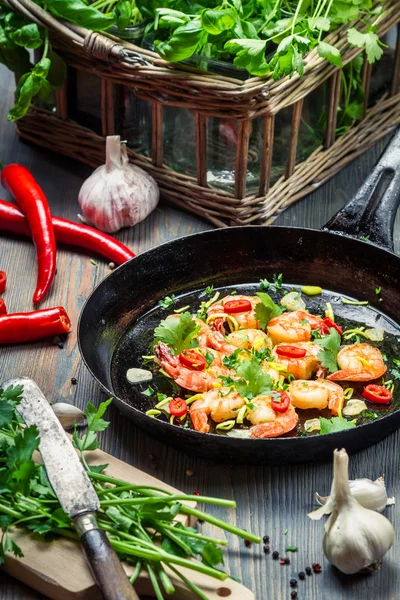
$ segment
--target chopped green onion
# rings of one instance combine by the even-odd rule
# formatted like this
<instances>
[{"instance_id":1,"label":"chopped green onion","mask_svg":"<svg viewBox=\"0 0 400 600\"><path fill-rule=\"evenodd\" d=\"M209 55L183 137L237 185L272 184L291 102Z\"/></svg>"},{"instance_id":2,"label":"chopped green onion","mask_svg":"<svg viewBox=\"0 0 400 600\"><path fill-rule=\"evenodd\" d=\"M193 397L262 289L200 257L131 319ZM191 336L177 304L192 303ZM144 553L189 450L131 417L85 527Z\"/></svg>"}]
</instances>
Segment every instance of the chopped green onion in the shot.
<instances>
[{"instance_id":1,"label":"chopped green onion","mask_svg":"<svg viewBox=\"0 0 400 600\"><path fill-rule=\"evenodd\" d=\"M287 528L284 532L284 535L287 535L288 531L288 530Z\"/></svg>"},{"instance_id":2,"label":"chopped green onion","mask_svg":"<svg viewBox=\"0 0 400 600\"><path fill-rule=\"evenodd\" d=\"M318 295L322 294L322 288L318 286L303 286L300 291L307 295L311 296Z\"/></svg>"},{"instance_id":3,"label":"chopped green onion","mask_svg":"<svg viewBox=\"0 0 400 600\"><path fill-rule=\"evenodd\" d=\"M146 412L145 414L154 418L160 416L162 411L154 409L151 409L147 411Z\"/></svg>"},{"instance_id":4,"label":"chopped green onion","mask_svg":"<svg viewBox=\"0 0 400 600\"><path fill-rule=\"evenodd\" d=\"M346 400L350 400L352 397L354 392L354 388L349 387L344 390L344 399Z\"/></svg>"},{"instance_id":5,"label":"chopped green onion","mask_svg":"<svg viewBox=\"0 0 400 600\"><path fill-rule=\"evenodd\" d=\"M164 406L169 404L169 403L172 399L172 397L167 397L155 405L155 408L158 409L163 408Z\"/></svg>"},{"instance_id":6,"label":"chopped green onion","mask_svg":"<svg viewBox=\"0 0 400 600\"><path fill-rule=\"evenodd\" d=\"M95 260L91 259L90 260L91 264L97 267L98 265L98 264Z\"/></svg>"},{"instance_id":7,"label":"chopped green onion","mask_svg":"<svg viewBox=\"0 0 400 600\"><path fill-rule=\"evenodd\" d=\"M344 304L351 305L368 305L368 301L353 301L343 298L341 298L341 302Z\"/></svg>"},{"instance_id":8,"label":"chopped green onion","mask_svg":"<svg viewBox=\"0 0 400 600\"><path fill-rule=\"evenodd\" d=\"M331 321L335 322L335 319L333 310L332 306L330 302L327 302L326 305L325 316L332 320Z\"/></svg>"},{"instance_id":9,"label":"chopped green onion","mask_svg":"<svg viewBox=\"0 0 400 600\"><path fill-rule=\"evenodd\" d=\"M296 552L298 549L298 547L296 546L287 546L286 548L285 546L285 551L292 552Z\"/></svg>"},{"instance_id":10,"label":"chopped green onion","mask_svg":"<svg viewBox=\"0 0 400 600\"><path fill-rule=\"evenodd\" d=\"M246 415L248 408L247 404L246 406L245 404L239 411L237 416L236 421L238 424L242 424Z\"/></svg>"},{"instance_id":11,"label":"chopped green onion","mask_svg":"<svg viewBox=\"0 0 400 600\"><path fill-rule=\"evenodd\" d=\"M217 425L216 426L216 430L228 431L232 429L235 425L236 421L234 420L227 420L227 421L220 423Z\"/></svg>"},{"instance_id":12,"label":"chopped green onion","mask_svg":"<svg viewBox=\"0 0 400 600\"><path fill-rule=\"evenodd\" d=\"M160 368L159 371L159 373L163 374L166 377L172 379L172 377L162 368Z\"/></svg>"},{"instance_id":13,"label":"chopped green onion","mask_svg":"<svg viewBox=\"0 0 400 600\"><path fill-rule=\"evenodd\" d=\"M184 312L190 308L190 305L186 305L188 306L185 306L181 308L174 310L174 313L179 314L183 312Z\"/></svg>"}]
</instances>

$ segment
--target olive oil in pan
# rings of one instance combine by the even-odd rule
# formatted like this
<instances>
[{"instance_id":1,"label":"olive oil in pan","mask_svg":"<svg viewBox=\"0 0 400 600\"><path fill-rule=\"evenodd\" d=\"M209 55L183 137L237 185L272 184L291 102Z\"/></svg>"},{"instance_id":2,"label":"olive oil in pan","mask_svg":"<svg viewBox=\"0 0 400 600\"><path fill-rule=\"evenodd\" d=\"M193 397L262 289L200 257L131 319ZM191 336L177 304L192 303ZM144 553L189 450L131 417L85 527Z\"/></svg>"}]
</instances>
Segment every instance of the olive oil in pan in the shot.
<instances>
[{"instance_id":1,"label":"olive oil in pan","mask_svg":"<svg viewBox=\"0 0 400 600\"><path fill-rule=\"evenodd\" d=\"M201 302L209 300L211 296L199 296L203 290L198 290L178 297L171 308L167 309L157 306L143 315L126 333L120 341L114 353L111 368L111 372L114 391L120 398L143 412L153 408L157 402L157 392L173 396L183 397L194 394L177 386L172 380L158 373L152 361L148 362L142 357L154 354L152 346L155 327L171 313L189 305L188 312L195 314ZM357 342L365 342L377 347L381 350L388 368L385 380L392 380L394 385L393 398L389 405L374 404L366 401L367 411L355 417L357 426L387 415L400 409L400 369L394 364L393 359L400 359L400 327L384 314L380 309L367 305L344 304L342 298L355 301L354 298L340 296L335 292L324 290L321 295L309 297L304 294L301 295L306 305L306 310L314 315L324 317L327 303L331 304L336 322L345 330L363 328L382 328L385 332L383 342L372 342L362 337L341 341L346 345ZM243 284L236 286L214 289L213 293L220 291L220 298L237 291L237 294L254 295L259 291L266 291L278 305L285 293L295 290L300 291L301 285L283 285L279 292L272 286L266 290L260 290L259 284ZM297 428L281 437L292 437L304 434L304 421L321 416L331 418L330 410L298 410L299 424ZM153 380L145 384L141 383L133 384L128 381L126 373L133 366L153 371ZM237 426L229 432L216 431L215 426L209 419L211 427L210 432L234 437L248 437L250 433L250 425L247 421L243 426ZM359 384L352 382L337 382L345 389L350 387L354 388L353 398L362 399L362 388L367 383ZM150 387L154 392L150 396L142 394ZM167 417L163 413L157 418L167 421ZM185 427L190 427L189 417ZM317 431L306 435L318 435ZM381 380L372 383L382 384Z\"/></svg>"}]
</instances>

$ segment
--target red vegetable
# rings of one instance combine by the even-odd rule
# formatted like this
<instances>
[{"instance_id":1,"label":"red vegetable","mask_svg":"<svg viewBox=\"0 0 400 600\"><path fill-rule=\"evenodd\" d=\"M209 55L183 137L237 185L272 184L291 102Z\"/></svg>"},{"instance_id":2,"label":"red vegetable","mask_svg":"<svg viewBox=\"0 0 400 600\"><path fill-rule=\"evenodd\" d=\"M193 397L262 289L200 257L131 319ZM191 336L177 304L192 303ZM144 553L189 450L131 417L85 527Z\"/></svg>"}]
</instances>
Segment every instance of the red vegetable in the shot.
<instances>
[{"instance_id":1,"label":"red vegetable","mask_svg":"<svg viewBox=\"0 0 400 600\"><path fill-rule=\"evenodd\" d=\"M0 294L4 293L6 288L6 281L7 279L6 272L2 271L0 271Z\"/></svg>"},{"instance_id":2,"label":"red vegetable","mask_svg":"<svg viewBox=\"0 0 400 600\"><path fill-rule=\"evenodd\" d=\"M6 344L19 343L37 340L66 333L70 331L71 323L66 311L63 307L53 307L26 313L17 313L5 314L0 316L0 344Z\"/></svg>"},{"instance_id":3,"label":"red vegetable","mask_svg":"<svg viewBox=\"0 0 400 600\"><path fill-rule=\"evenodd\" d=\"M305 356L307 352L306 353L306 349L288 345L281 345L283 346L278 346L276 347L276 351L278 355L290 358L301 358Z\"/></svg>"},{"instance_id":4,"label":"red vegetable","mask_svg":"<svg viewBox=\"0 0 400 600\"><path fill-rule=\"evenodd\" d=\"M223 307L225 313L229 314L233 314L251 311L252 307L251 302L245 299L239 299L226 302Z\"/></svg>"},{"instance_id":5,"label":"red vegetable","mask_svg":"<svg viewBox=\"0 0 400 600\"><path fill-rule=\"evenodd\" d=\"M0 315L8 313L7 312L7 311L5 303L3 299L1 297L0 299Z\"/></svg>"},{"instance_id":6,"label":"red vegetable","mask_svg":"<svg viewBox=\"0 0 400 600\"><path fill-rule=\"evenodd\" d=\"M363 390L362 394L365 399L372 402L382 404L388 404L391 400L393 395L391 391L383 386L372 384L368 384Z\"/></svg>"},{"instance_id":7,"label":"red vegetable","mask_svg":"<svg viewBox=\"0 0 400 600\"><path fill-rule=\"evenodd\" d=\"M286 392L282 391L278 392L273 393L271 405L274 411L278 413L283 413L287 411L289 407L290 403L290 398ZM279 394L279 399L278 397Z\"/></svg>"},{"instance_id":8,"label":"red vegetable","mask_svg":"<svg viewBox=\"0 0 400 600\"><path fill-rule=\"evenodd\" d=\"M80 247L96 253L118 264L122 264L135 256L126 246L112 237L91 227L53 216L52 221L57 242ZM0 229L6 231L19 235L31 236L28 223L17 207L10 203L0 199Z\"/></svg>"},{"instance_id":9,"label":"red vegetable","mask_svg":"<svg viewBox=\"0 0 400 600\"><path fill-rule=\"evenodd\" d=\"M187 412L188 411L188 407L186 403L183 399L179 398L175 398L169 402L169 409L171 414L175 417L180 417L184 416Z\"/></svg>"},{"instance_id":10,"label":"red vegetable","mask_svg":"<svg viewBox=\"0 0 400 600\"><path fill-rule=\"evenodd\" d=\"M179 359L182 365L190 369L200 371L204 370L206 366L206 360L204 356L193 350L184 350L179 354Z\"/></svg>"},{"instance_id":11,"label":"red vegetable","mask_svg":"<svg viewBox=\"0 0 400 600\"><path fill-rule=\"evenodd\" d=\"M329 318L330 317L326 317L322 319L323 322L326 327L326 331L322 332L325 333L329 333L329 329L332 328L334 328L341 336L343 332L343 329Z\"/></svg>"},{"instance_id":12,"label":"red vegetable","mask_svg":"<svg viewBox=\"0 0 400 600\"><path fill-rule=\"evenodd\" d=\"M56 269L56 245L50 210L45 195L29 171L25 167L15 164L10 164L3 169L1 175L1 182L4 187L11 192L28 220L37 254L38 269L36 289L33 296L33 303L38 304L48 292L52 283Z\"/></svg>"}]
</instances>

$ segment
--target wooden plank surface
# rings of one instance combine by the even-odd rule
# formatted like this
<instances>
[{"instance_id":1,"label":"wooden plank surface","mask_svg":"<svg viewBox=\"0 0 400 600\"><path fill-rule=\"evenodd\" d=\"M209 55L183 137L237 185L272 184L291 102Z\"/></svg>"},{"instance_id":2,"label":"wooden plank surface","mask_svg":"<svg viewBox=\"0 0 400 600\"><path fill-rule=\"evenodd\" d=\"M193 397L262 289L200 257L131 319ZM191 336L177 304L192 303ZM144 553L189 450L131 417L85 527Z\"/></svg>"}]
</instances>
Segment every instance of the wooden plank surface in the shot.
<instances>
[{"instance_id":1,"label":"wooden plank surface","mask_svg":"<svg viewBox=\"0 0 400 600\"><path fill-rule=\"evenodd\" d=\"M226 555L226 567L254 591L257 600L290 600L289 579L312 562L321 562L323 571L298 583L298 600L313 600L398 600L399 594L400 543L396 543L386 557L380 570L369 576L345 577L329 566L322 553L323 522L310 522L306 515L313 505L313 492L328 493L333 467L328 463L290 467L240 467L207 462L167 447L140 432L113 408L108 412L112 424L100 441L104 450L180 489L236 499L238 510L207 506L207 512L271 538L271 551L276 549L284 554L285 545L297 544L299 551L290 555L291 564L283 567L259 546L245 547L244 542L228 535L229 551ZM33 377L49 398L70 401L81 407L90 399L96 404L104 397L83 366L78 352L75 333L71 333L63 349L41 343L0 349L0 379L21 375ZM12 79L4 68L0 67L0 153L3 163L19 162L31 169L48 196L54 214L74 219L78 211L77 192L91 170L74 162L22 143L13 135L13 126L6 121L6 112L12 101ZM383 146L382 142L307 199L298 203L280 216L277 224L320 227L349 199L371 169ZM90 291L108 272L107 262L97 259L98 267L90 263L91 255L60 248L57 280L44 306L56 303L65 305L75 325L81 307ZM7 304L12 311L30 308L36 276L35 252L30 242L0 235L0 268L8 272ZM209 229L211 225L162 203L144 223L116 236L137 252L178 236ZM399 453L400 436L398 432L379 444L353 457L350 463L350 476L375 478L385 472L389 495L397 497L399 503L386 511L398 534L400 502ZM45 598L0 571L0 600L37 600ZM400 221L396 221L396 250L399 251ZM215 534L213 527L203 524L200 530ZM70 377L77 377L77 385L71 385ZM5 191L0 197L11 199Z\"/></svg>"}]
</instances>

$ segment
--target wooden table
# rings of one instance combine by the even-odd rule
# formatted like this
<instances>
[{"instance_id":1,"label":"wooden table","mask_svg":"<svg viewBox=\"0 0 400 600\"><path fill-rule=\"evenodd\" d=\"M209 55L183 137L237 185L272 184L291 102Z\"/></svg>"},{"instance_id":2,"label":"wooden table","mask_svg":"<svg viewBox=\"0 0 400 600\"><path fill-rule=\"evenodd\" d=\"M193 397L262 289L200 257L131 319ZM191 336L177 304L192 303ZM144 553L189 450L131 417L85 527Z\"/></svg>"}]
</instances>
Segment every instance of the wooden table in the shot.
<instances>
[{"instance_id":1,"label":"wooden table","mask_svg":"<svg viewBox=\"0 0 400 600\"><path fill-rule=\"evenodd\" d=\"M282 468L266 467L242 467L212 464L167 447L143 434L111 407L108 414L112 424L100 440L103 449L189 493L198 490L207 494L236 499L237 511L208 507L209 512L260 534L271 536L271 551L276 549L283 554L286 545L298 545L297 553L290 554L291 564L283 567L260 547L247 548L242 541L229 536L229 551L226 555L226 568L253 590L258 600L283 600L290 597L289 579L314 562L322 563L323 572L298 583L298 599L345 599L398 600L400 547L398 542L387 555L380 571L365 577L345 577L328 565L322 554L323 522L311 522L306 515L313 506L314 492L329 493L332 474L332 463ZM81 361L76 341L76 324L81 307L93 288L109 273L107 262L80 251L62 247L58 251L58 273L51 292L43 306L64 305L75 326L63 349L45 342L0 348L0 381L20 374L34 378L50 400L63 400L83 407L89 399L96 404L104 397ZM32 171L48 197L53 214L76 220L78 210L77 195L82 182L90 173L90 169L65 158L23 143L14 134L13 126L6 121L6 113L12 102L12 80L5 68L0 67L0 152L3 163L17 162L23 164ZM320 227L348 200L367 175L384 146L381 142L306 200L300 201L277 219L276 224ZM6 302L10 311L29 310L36 277L35 251L30 241L2 235L0 239L0 268L8 272ZM197 217L175 210L163 202L144 223L117 235L137 253L172 238L207 229L211 226ZM375 478L385 473L389 494L400 498L399 451L400 433L397 432L379 444L353 457L350 464L351 476ZM43 597L0 572L0 599L5 600L35 600ZM400 503L388 509L387 514L395 527L400 515ZM396 247L399 252L400 224L398 219L396 226ZM77 378L77 385L71 385L71 377ZM2 189L1 197L11 199ZM90 258L95 258L98 265L92 265ZM203 530L212 531L203 525Z\"/></svg>"}]
</instances>

